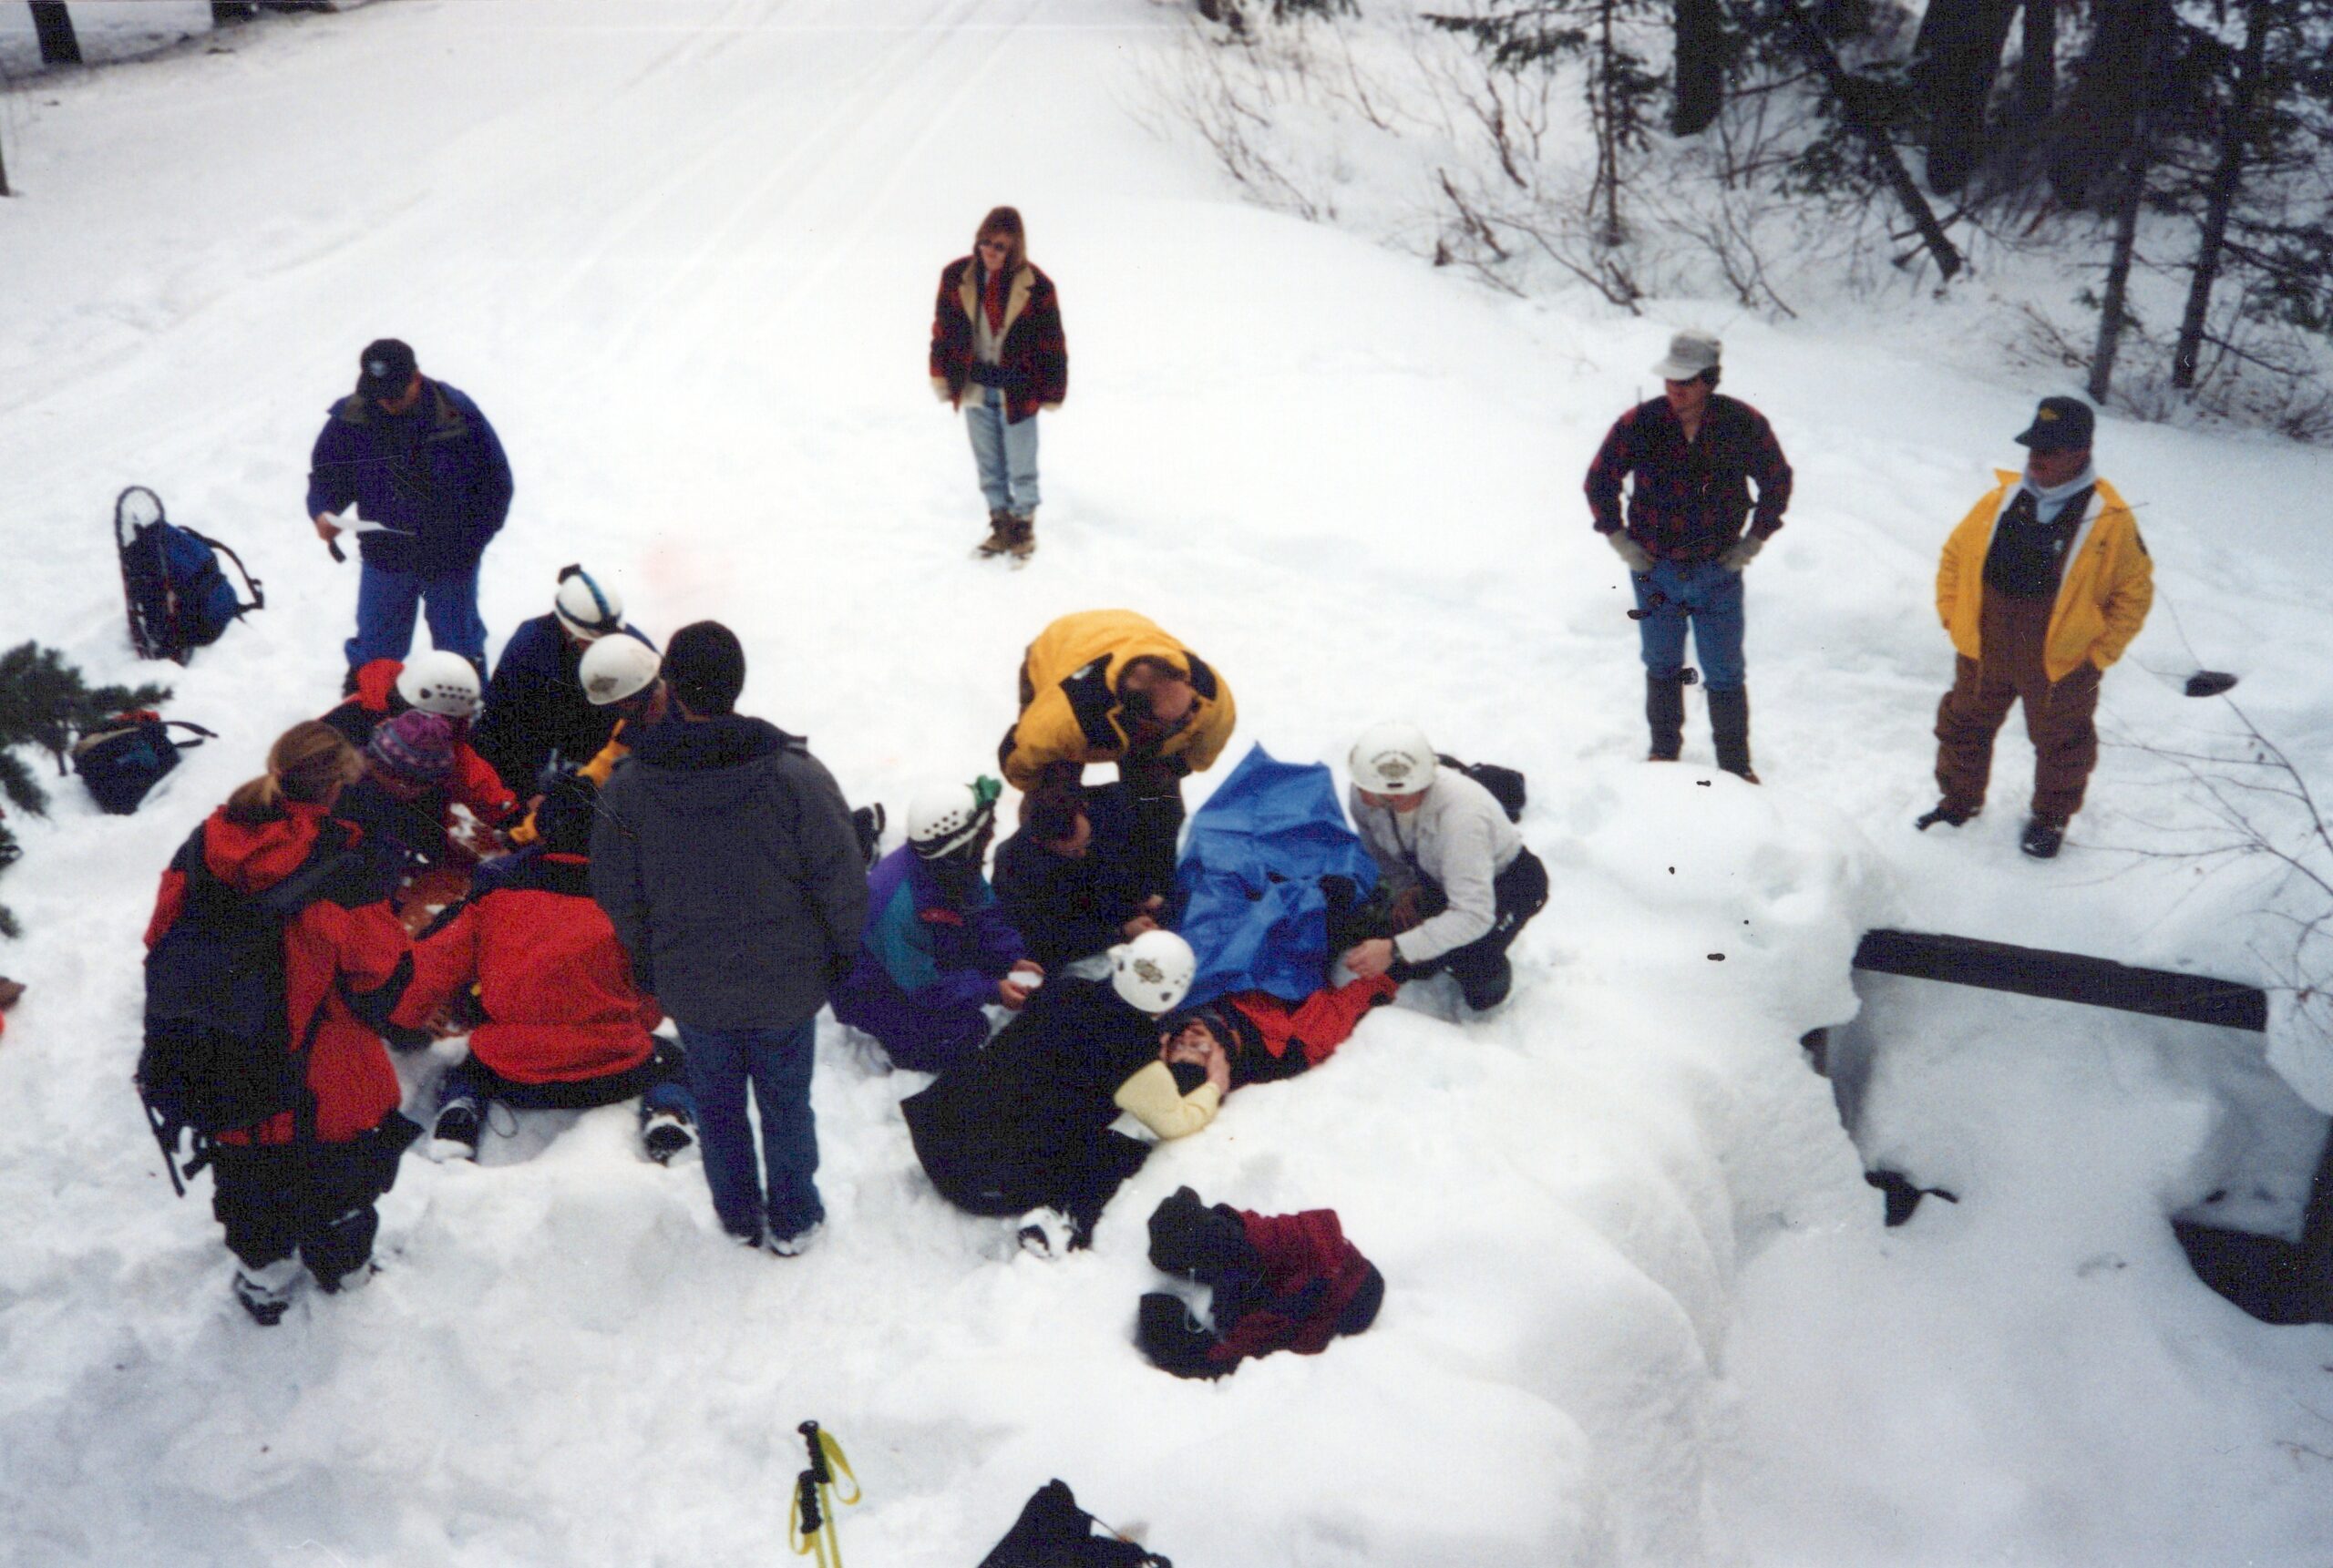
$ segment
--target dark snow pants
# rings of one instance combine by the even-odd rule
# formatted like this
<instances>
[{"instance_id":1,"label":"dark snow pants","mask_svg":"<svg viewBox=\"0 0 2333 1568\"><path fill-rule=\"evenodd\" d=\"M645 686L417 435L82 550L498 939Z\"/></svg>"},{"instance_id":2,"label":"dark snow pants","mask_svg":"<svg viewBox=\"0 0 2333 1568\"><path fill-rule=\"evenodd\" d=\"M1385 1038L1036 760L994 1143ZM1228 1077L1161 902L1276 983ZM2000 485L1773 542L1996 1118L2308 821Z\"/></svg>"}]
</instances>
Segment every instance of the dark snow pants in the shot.
<instances>
[{"instance_id":1,"label":"dark snow pants","mask_svg":"<svg viewBox=\"0 0 2333 1568\"><path fill-rule=\"evenodd\" d=\"M2036 753L2031 815L2061 829L2080 809L2099 753L2094 719L2102 671L2086 659L2060 682L2049 681L2042 655L2052 602L2048 599L2021 600L1988 590L1980 612L1980 660L1957 657L1955 682L1939 705L1935 731L1939 743L1935 773L1946 804L1972 815L1986 800L1995 740L2013 703L2022 702L2027 732Z\"/></svg>"},{"instance_id":2,"label":"dark snow pants","mask_svg":"<svg viewBox=\"0 0 2333 1568\"><path fill-rule=\"evenodd\" d=\"M369 1260L379 1224L375 1204L395 1184L401 1155L421 1131L417 1124L394 1112L378 1126L347 1142L253 1145L216 1144L212 1155L214 1215L224 1227L226 1245L248 1269L258 1270L290 1256L295 1249L320 1286L329 1290Z\"/></svg>"},{"instance_id":3,"label":"dark snow pants","mask_svg":"<svg viewBox=\"0 0 2333 1568\"><path fill-rule=\"evenodd\" d=\"M1146 1162L1151 1144L1110 1130L1064 1129L1040 1143L963 1138L920 1104L920 1096L911 1096L901 1105L919 1159L936 1189L953 1204L972 1214L1010 1218L1039 1207L1058 1207L1071 1218L1074 1246L1084 1246L1109 1199Z\"/></svg>"},{"instance_id":4,"label":"dark snow pants","mask_svg":"<svg viewBox=\"0 0 2333 1568\"><path fill-rule=\"evenodd\" d=\"M1526 924L1545 907L1551 886L1544 865L1526 846L1494 881L1495 916L1491 929L1473 941L1424 962L1414 964L1397 958L1389 972L1398 983L1447 971L1457 980L1469 1006L1478 1009L1493 1006L1506 998L1513 979L1506 952ZM1428 885L1428 897L1421 902L1421 917L1429 918L1448 906L1439 888Z\"/></svg>"}]
</instances>

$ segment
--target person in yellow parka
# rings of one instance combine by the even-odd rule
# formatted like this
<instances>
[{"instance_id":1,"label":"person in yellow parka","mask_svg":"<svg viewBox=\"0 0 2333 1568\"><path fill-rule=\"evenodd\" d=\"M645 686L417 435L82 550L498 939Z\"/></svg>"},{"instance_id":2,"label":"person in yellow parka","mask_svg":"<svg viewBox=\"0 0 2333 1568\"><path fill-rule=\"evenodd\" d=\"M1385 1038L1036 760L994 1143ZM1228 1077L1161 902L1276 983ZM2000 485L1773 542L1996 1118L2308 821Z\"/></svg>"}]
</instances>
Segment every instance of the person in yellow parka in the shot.
<instances>
[{"instance_id":1,"label":"person in yellow parka","mask_svg":"<svg viewBox=\"0 0 2333 1568\"><path fill-rule=\"evenodd\" d=\"M1937 610L1958 653L1954 683L1938 708L1937 774L1942 799L1915 825L1959 826L1978 815L1985 800L1994 740L2012 703L2021 702L2037 759L2031 812L2020 845L2027 856L2045 859L2057 856L2099 755L2094 718L2102 671L2118 660L2143 624L2153 599L2151 560L2129 507L2091 465L2094 411L2079 398L2048 397L2018 440L2030 454L2023 476L1996 470L1999 483L1954 529L1944 547L1937 581Z\"/></svg>"},{"instance_id":2,"label":"person in yellow parka","mask_svg":"<svg viewBox=\"0 0 2333 1568\"><path fill-rule=\"evenodd\" d=\"M1063 616L1047 626L1027 648L1019 678L1019 717L1000 743L1000 764L1009 782L1021 790L1075 784L1088 763L1115 763L1133 811L1133 865L1142 893L1171 893L1177 840L1184 817L1179 781L1190 772L1208 770L1224 751L1237 722L1231 689L1211 666L1149 620L1129 610L1096 610Z\"/></svg>"}]
</instances>

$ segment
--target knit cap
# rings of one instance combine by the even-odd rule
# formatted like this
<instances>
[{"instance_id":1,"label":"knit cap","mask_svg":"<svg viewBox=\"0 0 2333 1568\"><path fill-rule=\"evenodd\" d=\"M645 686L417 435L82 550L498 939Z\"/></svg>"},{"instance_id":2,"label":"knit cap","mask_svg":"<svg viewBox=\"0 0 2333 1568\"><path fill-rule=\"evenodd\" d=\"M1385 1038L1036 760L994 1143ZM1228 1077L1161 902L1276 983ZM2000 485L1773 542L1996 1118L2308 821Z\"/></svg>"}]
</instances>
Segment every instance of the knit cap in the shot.
<instances>
[{"instance_id":1,"label":"knit cap","mask_svg":"<svg viewBox=\"0 0 2333 1568\"><path fill-rule=\"evenodd\" d=\"M452 773L454 739L452 726L445 716L414 709L377 725L367 749L368 758L384 771L402 779L423 784L440 784Z\"/></svg>"}]
</instances>

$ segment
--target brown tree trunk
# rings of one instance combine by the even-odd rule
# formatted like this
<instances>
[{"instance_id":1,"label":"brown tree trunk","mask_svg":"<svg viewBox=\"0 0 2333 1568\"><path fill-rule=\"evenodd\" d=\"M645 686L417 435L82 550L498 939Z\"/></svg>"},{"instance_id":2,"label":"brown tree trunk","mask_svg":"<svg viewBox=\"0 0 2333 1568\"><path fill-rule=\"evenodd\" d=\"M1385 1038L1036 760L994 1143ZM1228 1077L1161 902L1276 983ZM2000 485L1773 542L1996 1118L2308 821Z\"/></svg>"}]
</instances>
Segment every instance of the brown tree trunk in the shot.
<instances>
[{"instance_id":1,"label":"brown tree trunk","mask_svg":"<svg viewBox=\"0 0 2333 1568\"><path fill-rule=\"evenodd\" d=\"M2107 400L2121 339L2127 322L2128 282L2133 259L2137 221L2145 192L2151 163L2149 106L2143 93L2128 120L2130 138L2122 157L2122 184L2117 201L2115 238L2101 305L2100 331L2094 350L2088 388L2092 402L2103 406ZM2167 5L2152 0L2141 20L2138 79L2150 85L2169 21ZM2110 161L2097 171L2104 174L2113 168Z\"/></svg>"},{"instance_id":2,"label":"brown tree trunk","mask_svg":"<svg viewBox=\"0 0 2333 1568\"><path fill-rule=\"evenodd\" d=\"M2221 264L2231 211L2242 187L2253 106L2266 50L2268 6L2261 0L2251 0L2246 11L2246 34L2231 83L2228 111L2222 129L2223 146L2206 190L2206 204L2186 303L2173 356L2172 385L2184 391L2194 386L2210 302Z\"/></svg>"},{"instance_id":3,"label":"brown tree trunk","mask_svg":"<svg viewBox=\"0 0 2333 1568\"><path fill-rule=\"evenodd\" d=\"M1941 191L1958 190L1973 169L1982 150L1987 109L1999 69L2017 0L1935 0L1924 17L1914 45L1912 77L1927 117L1927 159L1929 185Z\"/></svg>"},{"instance_id":4,"label":"brown tree trunk","mask_svg":"<svg viewBox=\"0 0 2333 1568\"><path fill-rule=\"evenodd\" d=\"M61 0L28 0L44 65L76 65L83 63L77 37L66 4Z\"/></svg>"},{"instance_id":5,"label":"brown tree trunk","mask_svg":"<svg viewBox=\"0 0 2333 1568\"><path fill-rule=\"evenodd\" d=\"M2020 139L2029 142L2047 122L2054 108L2056 68L2056 0L2027 0L2022 8L2020 55L2015 76L2011 112Z\"/></svg>"},{"instance_id":6,"label":"brown tree trunk","mask_svg":"<svg viewBox=\"0 0 2333 1568\"><path fill-rule=\"evenodd\" d=\"M1674 0L1674 101L1671 118L1672 133L1681 136L1696 135L1712 124L1722 107L1727 44L1719 0Z\"/></svg>"}]
</instances>

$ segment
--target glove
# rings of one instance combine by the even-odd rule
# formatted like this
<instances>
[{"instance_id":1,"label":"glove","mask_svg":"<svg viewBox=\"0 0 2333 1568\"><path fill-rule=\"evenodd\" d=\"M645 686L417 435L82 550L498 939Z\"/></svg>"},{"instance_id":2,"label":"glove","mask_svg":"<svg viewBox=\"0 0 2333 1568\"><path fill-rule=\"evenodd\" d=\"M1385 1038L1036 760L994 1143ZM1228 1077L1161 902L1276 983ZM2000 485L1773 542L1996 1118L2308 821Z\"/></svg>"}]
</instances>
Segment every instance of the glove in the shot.
<instances>
[{"instance_id":1,"label":"glove","mask_svg":"<svg viewBox=\"0 0 2333 1568\"><path fill-rule=\"evenodd\" d=\"M1605 536L1611 547L1633 574L1641 575L1650 572L1654 566L1653 559L1644 548L1623 530L1616 529Z\"/></svg>"},{"instance_id":2,"label":"glove","mask_svg":"<svg viewBox=\"0 0 2333 1568\"><path fill-rule=\"evenodd\" d=\"M1720 565L1728 571L1738 574L1762 551L1764 540L1754 535L1746 535L1719 558Z\"/></svg>"}]
</instances>

